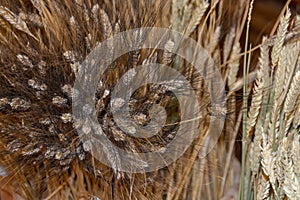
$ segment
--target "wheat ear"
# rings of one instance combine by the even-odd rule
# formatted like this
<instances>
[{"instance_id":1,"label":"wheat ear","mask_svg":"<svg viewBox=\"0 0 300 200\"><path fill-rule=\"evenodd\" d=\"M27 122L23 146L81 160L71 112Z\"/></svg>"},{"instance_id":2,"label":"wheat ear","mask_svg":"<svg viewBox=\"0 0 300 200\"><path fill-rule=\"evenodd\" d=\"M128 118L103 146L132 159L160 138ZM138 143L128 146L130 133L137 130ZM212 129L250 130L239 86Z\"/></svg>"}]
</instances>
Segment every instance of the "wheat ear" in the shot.
<instances>
[{"instance_id":1,"label":"wheat ear","mask_svg":"<svg viewBox=\"0 0 300 200\"><path fill-rule=\"evenodd\" d=\"M209 5L210 4L206 1L203 1L195 10L188 25L186 29L186 34L189 35L193 32L198 25L199 25L200 21L201 20Z\"/></svg>"},{"instance_id":2,"label":"wheat ear","mask_svg":"<svg viewBox=\"0 0 300 200\"><path fill-rule=\"evenodd\" d=\"M27 26L26 22L21 19L22 18L16 15L11 11L7 8L2 6L0 6L0 16L4 19L15 28L27 34L32 37L36 40L38 40L30 31L28 27Z\"/></svg>"},{"instance_id":3,"label":"wheat ear","mask_svg":"<svg viewBox=\"0 0 300 200\"><path fill-rule=\"evenodd\" d=\"M284 42L284 40L286 35L289 22L291 15L291 13L289 9L287 9L285 16L281 17L279 26L277 31L277 35L275 40L271 55L272 61L272 69L274 70L276 68L280 53L282 49Z\"/></svg>"}]
</instances>

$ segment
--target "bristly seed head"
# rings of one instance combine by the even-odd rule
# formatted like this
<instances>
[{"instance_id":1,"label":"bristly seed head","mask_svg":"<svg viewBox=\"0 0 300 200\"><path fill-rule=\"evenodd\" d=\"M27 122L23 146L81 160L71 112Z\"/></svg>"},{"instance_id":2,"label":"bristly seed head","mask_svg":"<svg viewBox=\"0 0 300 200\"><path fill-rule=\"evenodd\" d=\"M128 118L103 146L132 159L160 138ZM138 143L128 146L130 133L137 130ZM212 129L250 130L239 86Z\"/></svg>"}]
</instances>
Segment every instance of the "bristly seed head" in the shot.
<instances>
[{"instance_id":1,"label":"bristly seed head","mask_svg":"<svg viewBox=\"0 0 300 200\"><path fill-rule=\"evenodd\" d=\"M71 113L66 113L62 114L61 118L64 124L65 123L72 122L72 117Z\"/></svg>"},{"instance_id":2,"label":"bristly seed head","mask_svg":"<svg viewBox=\"0 0 300 200\"><path fill-rule=\"evenodd\" d=\"M24 111L29 109L31 105L30 101L28 101L19 97L15 98L13 98L10 103L10 107L11 106L13 110Z\"/></svg>"},{"instance_id":3,"label":"bristly seed head","mask_svg":"<svg viewBox=\"0 0 300 200\"><path fill-rule=\"evenodd\" d=\"M54 98L53 96L52 103L57 106L61 106L66 104L68 100L64 98L59 96L55 96Z\"/></svg>"}]
</instances>

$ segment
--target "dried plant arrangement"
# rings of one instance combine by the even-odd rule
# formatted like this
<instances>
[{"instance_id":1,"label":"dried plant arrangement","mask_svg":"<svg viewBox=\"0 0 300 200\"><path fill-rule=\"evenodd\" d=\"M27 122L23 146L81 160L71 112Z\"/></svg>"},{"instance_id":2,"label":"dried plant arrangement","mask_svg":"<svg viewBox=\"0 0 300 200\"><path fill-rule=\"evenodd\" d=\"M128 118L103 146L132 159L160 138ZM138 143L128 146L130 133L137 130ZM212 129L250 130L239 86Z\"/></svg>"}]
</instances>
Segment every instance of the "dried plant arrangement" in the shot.
<instances>
[{"instance_id":1,"label":"dried plant arrangement","mask_svg":"<svg viewBox=\"0 0 300 200\"><path fill-rule=\"evenodd\" d=\"M0 0L0 156L0 199L165 199L169 200L180 199L299 199L300 163L300 139L299 135L300 101L299 16L292 15L286 4L275 35L264 38L258 47L248 47L248 37L244 37L246 27L250 28L251 14L254 1L232 0L161 0L157 1L139 0L40 0L17 0L12 3L7 0ZM148 166L159 161L151 159L147 164L141 157L121 157L120 152L129 152L133 155L158 151L158 157L169 151L167 146L177 138L184 144L192 133L196 133L190 145L172 162L162 159L163 167L148 171ZM163 80L156 84L147 82L147 77L152 76L172 77L173 71L155 70L142 71L140 66L153 66L160 64L181 74L174 80ZM97 61L98 56L109 63L98 80L97 73L84 74L90 63L101 70L103 62ZM226 95L218 108L212 101L221 92L215 88L210 89L214 74L220 75L215 82ZM93 151L94 143L88 138L92 133L98 139L105 135L109 142L101 144L99 155ZM240 159L235 153L236 145L242 128L243 154ZM218 135L211 131L214 121L223 121L222 129ZM150 130L150 138L135 137L136 127L143 127L141 134ZM122 94L131 96L127 99L115 98L117 87L123 87ZM181 148L180 143L169 153L167 158L176 157ZM177 44L195 44L202 47L201 54L188 46ZM92 98L85 98L93 103L82 104L74 100L83 99L92 92ZM99 129L91 127L91 115L95 116ZM198 103L197 108L189 101L177 97L189 97ZM90 87L83 87L96 76L97 83ZM174 31L162 36L158 28ZM123 33L143 29L132 37ZM183 136L178 134L185 123L190 129L185 129ZM129 88L133 79L142 86ZM260 50L258 63L251 56ZM201 73L195 65L207 66ZM128 52L118 55L122 45ZM190 110L191 118L185 118L185 110ZM129 110L115 111L124 107L126 101ZM258 67L249 72L250 63ZM181 76L187 80L188 86L183 83ZM76 116L76 104L81 112ZM78 116L85 116L85 120L77 120ZM83 81L82 85L77 83L81 76ZM112 146L118 147L121 151L114 151ZM119 44L111 38L119 38ZM127 161L135 166L126 166ZM158 130L155 125L162 122ZM199 122L194 129L194 121ZM123 117L121 121L116 116ZM174 32L174 37L169 36Z\"/></svg>"},{"instance_id":2,"label":"dried plant arrangement","mask_svg":"<svg viewBox=\"0 0 300 200\"><path fill-rule=\"evenodd\" d=\"M247 163L249 163L246 178L249 185L244 187L246 192L245 199L299 199L299 189L300 178L297 169L299 165L299 135L300 131L299 122L299 91L299 55L300 49L298 36L299 32L298 21L298 16L296 17L294 26L290 26L291 20L291 13L288 8L284 15L280 18L280 22L275 36L270 38L264 38L260 48L260 54L256 79L254 84L250 107L248 111L247 125L248 149ZM296 37L293 39L289 38Z\"/></svg>"}]
</instances>

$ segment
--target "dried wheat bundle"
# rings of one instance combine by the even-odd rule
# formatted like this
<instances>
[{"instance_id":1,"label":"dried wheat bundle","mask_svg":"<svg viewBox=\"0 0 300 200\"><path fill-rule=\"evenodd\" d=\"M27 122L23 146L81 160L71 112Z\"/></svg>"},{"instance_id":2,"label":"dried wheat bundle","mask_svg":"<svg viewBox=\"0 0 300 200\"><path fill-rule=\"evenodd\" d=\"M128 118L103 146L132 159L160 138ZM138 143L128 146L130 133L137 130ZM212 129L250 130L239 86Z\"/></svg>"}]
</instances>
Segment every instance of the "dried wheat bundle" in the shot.
<instances>
[{"instance_id":1,"label":"dried wheat bundle","mask_svg":"<svg viewBox=\"0 0 300 200\"><path fill-rule=\"evenodd\" d=\"M300 43L298 38L292 41L285 41L289 32L297 35L297 27L288 29L289 24L291 17L291 11L287 9L285 15L281 17L279 26L273 43L270 47L266 44L268 39L265 39L260 49L260 61L250 106L248 114L248 121L247 128L250 142L249 147L249 156L251 176L248 176L252 183L248 189L249 194L253 193L253 199L299 199L300 177L299 178L298 165L299 155L296 155L295 150L299 149L299 136L300 130L298 114L300 94L299 86L300 66L299 58L300 54Z\"/></svg>"},{"instance_id":2,"label":"dried wheat bundle","mask_svg":"<svg viewBox=\"0 0 300 200\"><path fill-rule=\"evenodd\" d=\"M146 63L162 63L174 68L186 76L197 93L202 106L199 115L202 119L199 129L200 135L182 157L175 163L162 169L150 173L130 174L116 171L97 161L89 152L90 144L82 141L76 131L77 125L72 117L72 97L79 95L72 89L76 73L82 68L81 64L89 53L100 43L120 32L141 27L170 27L191 37L204 47L217 65L223 77L228 77L229 88L238 82L237 77L240 48L239 42L244 24L241 11L248 8L239 0L240 7L232 14L222 1L200 1L196 0L186 1L129 1L63 0L59 1L51 0L17 0L13 4L7 0L0 0L0 148L1 159L0 164L3 174L1 190L8 190L9 194L15 198L32 199L201 199L216 199L226 196L228 190L235 191L237 182L234 176L234 170L230 170L234 137L230 139L232 143L227 143L224 134L218 144L206 158L200 158L199 154L207 154L206 144L202 142L209 137L206 133L211 115L209 97L206 84L193 67L180 58L173 55L171 51L174 47L174 41L170 40L164 41L164 50L148 49L131 52L117 59L99 82L95 98L98 120L107 136L116 145L128 151L134 152L149 151L165 145L175 136L180 116L176 99L168 93L168 88L157 85L149 85L141 88L134 94L130 103L134 120L141 124L147 123L149 118L149 108L158 102L168 108L172 115L168 118L170 125L165 127L159 135L148 140L133 139L122 131L116 124L110 110L111 92L118 79L129 70ZM233 23L224 24L221 19L225 16L240 19ZM230 64L230 60L234 61L228 69L220 66ZM82 121L83 130L90 131ZM225 160L224 155L228 149L231 150ZM142 42L146 34L136 40ZM127 41L124 37L124 45L134 41ZM234 165L238 170L239 166L236 161ZM257 92L263 86L257 85Z\"/></svg>"}]
</instances>

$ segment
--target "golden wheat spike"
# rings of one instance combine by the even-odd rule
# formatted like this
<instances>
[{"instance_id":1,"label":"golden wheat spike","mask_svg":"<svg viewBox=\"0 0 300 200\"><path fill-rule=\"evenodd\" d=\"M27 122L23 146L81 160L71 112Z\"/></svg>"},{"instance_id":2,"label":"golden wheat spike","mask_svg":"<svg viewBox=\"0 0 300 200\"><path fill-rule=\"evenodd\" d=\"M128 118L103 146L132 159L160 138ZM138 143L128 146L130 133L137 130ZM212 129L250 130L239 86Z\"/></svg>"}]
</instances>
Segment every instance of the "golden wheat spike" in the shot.
<instances>
[{"instance_id":1,"label":"golden wheat spike","mask_svg":"<svg viewBox=\"0 0 300 200\"><path fill-rule=\"evenodd\" d=\"M11 11L7 8L2 6L0 6L0 16L4 19L11 25L15 28L23 32L24 32L35 39L36 40L38 40L30 31L27 26L26 22L21 19L21 17L16 15Z\"/></svg>"}]
</instances>

